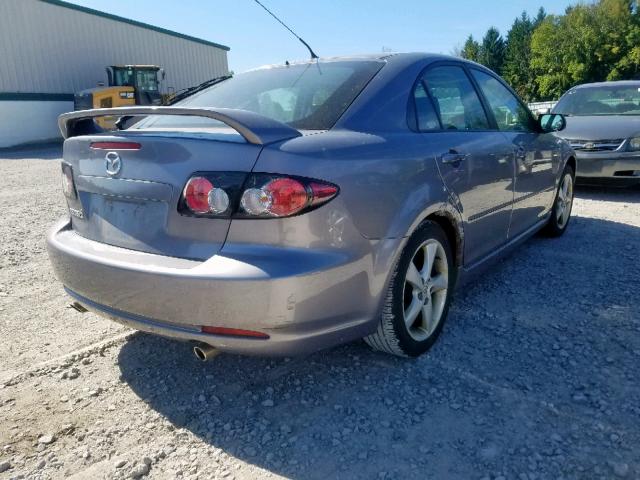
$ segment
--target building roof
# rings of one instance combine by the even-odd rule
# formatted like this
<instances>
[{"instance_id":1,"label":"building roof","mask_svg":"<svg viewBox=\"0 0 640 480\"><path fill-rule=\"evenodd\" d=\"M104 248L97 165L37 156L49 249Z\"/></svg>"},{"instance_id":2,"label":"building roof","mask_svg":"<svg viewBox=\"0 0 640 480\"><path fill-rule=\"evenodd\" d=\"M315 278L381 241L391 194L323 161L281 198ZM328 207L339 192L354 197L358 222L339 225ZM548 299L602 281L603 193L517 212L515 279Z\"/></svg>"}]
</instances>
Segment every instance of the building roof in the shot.
<instances>
[{"instance_id":1,"label":"building roof","mask_svg":"<svg viewBox=\"0 0 640 480\"><path fill-rule=\"evenodd\" d=\"M81 6L61 0L39 0L39 1L53 5L78 11L92 15L128 24L183 39L229 51L230 47L220 44L195 37L183 34L170 30L148 24L112 14Z\"/></svg>"}]
</instances>

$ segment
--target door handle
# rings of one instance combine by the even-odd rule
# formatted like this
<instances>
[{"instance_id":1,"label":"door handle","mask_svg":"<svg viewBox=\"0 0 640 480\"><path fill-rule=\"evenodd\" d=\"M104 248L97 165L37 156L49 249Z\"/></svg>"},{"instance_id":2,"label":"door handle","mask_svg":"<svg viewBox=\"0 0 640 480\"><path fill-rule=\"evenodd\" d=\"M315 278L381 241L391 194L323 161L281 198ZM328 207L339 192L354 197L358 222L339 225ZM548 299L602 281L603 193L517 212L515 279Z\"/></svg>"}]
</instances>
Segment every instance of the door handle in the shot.
<instances>
[{"instance_id":1,"label":"door handle","mask_svg":"<svg viewBox=\"0 0 640 480\"><path fill-rule=\"evenodd\" d=\"M455 166L467 158L469 154L463 154L452 150L447 153L443 154L440 158L443 164L451 164Z\"/></svg>"}]
</instances>

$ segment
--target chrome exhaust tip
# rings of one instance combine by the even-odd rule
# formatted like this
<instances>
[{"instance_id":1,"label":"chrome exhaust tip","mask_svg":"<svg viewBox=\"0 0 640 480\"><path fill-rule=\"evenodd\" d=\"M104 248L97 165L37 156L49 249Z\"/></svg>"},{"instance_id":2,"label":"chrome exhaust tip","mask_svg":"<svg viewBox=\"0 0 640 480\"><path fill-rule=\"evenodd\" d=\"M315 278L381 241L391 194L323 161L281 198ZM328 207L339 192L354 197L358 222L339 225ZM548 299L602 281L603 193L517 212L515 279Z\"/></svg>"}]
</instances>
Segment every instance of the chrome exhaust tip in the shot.
<instances>
[{"instance_id":1,"label":"chrome exhaust tip","mask_svg":"<svg viewBox=\"0 0 640 480\"><path fill-rule=\"evenodd\" d=\"M70 304L70 308L72 308L81 313L84 313L88 311L87 309L78 302L77 301Z\"/></svg>"},{"instance_id":2,"label":"chrome exhaust tip","mask_svg":"<svg viewBox=\"0 0 640 480\"><path fill-rule=\"evenodd\" d=\"M219 350L207 344L202 343L197 345L193 349L193 353L199 360L203 361L207 361L221 353Z\"/></svg>"}]
</instances>

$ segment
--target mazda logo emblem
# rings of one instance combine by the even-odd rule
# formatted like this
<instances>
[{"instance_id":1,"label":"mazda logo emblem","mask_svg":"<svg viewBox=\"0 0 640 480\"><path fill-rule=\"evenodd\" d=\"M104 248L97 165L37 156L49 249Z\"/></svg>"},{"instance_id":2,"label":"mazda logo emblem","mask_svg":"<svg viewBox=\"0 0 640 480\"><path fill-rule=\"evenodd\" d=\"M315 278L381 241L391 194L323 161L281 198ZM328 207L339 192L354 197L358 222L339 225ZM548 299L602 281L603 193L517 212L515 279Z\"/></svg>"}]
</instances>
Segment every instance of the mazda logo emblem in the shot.
<instances>
[{"instance_id":1,"label":"mazda logo emblem","mask_svg":"<svg viewBox=\"0 0 640 480\"><path fill-rule=\"evenodd\" d=\"M117 152L108 152L105 157L105 165L107 174L111 176L116 176L120 171L122 166L122 162L120 157Z\"/></svg>"}]
</instances>

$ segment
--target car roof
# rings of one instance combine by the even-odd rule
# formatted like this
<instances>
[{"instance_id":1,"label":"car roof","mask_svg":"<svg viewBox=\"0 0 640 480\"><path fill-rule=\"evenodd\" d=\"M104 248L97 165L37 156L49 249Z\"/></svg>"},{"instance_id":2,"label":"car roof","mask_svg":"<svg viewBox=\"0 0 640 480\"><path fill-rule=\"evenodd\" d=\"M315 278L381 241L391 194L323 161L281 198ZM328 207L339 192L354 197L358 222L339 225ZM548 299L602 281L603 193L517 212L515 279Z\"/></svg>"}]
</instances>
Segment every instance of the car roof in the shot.
<instances>
[{"instance_id":1,"label":"car roof","mask_svg":"<svg viewBox=\"0 0 640 480\"><path fill-rule=\"evenodd\" d=\"M453 60L473 64L475 63L464 59L447 55L433 53L417 52L384 52L380 53L376 53L323 57L316 59L309 59L288 61L288 65L304 65L318 62L323 63L347 61L351 62L356 61L384 61L389 63L398 62L429 60ZM247 71L281 67L287 65L284 61L283 63L271 64L261 66Z\"/></svg>"}]
</instances>

